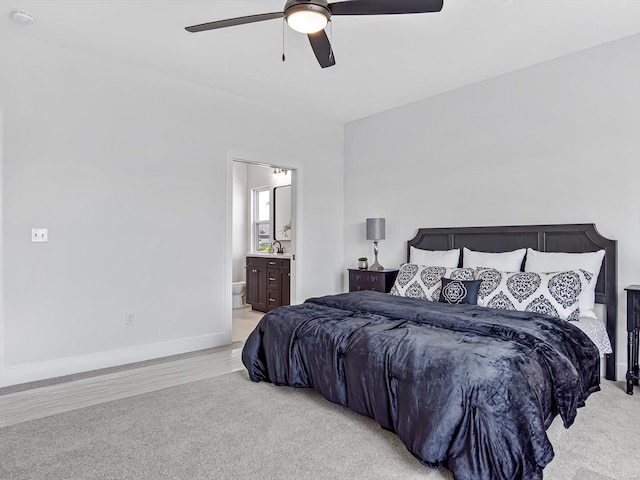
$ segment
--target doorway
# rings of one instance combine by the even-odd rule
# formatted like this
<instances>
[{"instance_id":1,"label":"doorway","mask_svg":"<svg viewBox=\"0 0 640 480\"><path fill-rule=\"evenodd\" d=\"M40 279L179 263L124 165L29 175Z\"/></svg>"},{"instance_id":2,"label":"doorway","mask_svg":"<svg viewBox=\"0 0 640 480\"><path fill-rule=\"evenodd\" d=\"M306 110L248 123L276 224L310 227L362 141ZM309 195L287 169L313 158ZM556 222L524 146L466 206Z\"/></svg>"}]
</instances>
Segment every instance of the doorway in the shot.
<instances>
[{"instance_id":1,"label":"doorway","mask_svg":"<svg viewBox=\"0 0 640 480\"><path fill-rule=\"evenodd\" d=\"M299 245L296 239L300 237L299 204L298 200L299 192L300 169L289 162L272 161L245 154L241 155L229 153L227 160L227 246L226 250L227 266L226 282L227 290L225 332L229 342L244 342L266 311L278 306L296 303L296 264L299 258Z\"/></svg>"}]
</instances>

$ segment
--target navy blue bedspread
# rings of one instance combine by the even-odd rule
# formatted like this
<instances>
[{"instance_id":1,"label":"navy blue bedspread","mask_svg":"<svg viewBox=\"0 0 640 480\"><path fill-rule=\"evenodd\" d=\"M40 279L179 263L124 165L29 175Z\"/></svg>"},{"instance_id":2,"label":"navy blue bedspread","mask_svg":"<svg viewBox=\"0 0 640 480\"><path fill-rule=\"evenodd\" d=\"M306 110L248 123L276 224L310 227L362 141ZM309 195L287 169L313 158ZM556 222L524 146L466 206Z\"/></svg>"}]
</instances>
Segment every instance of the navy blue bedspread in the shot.
<instances>
[{"instance_id":1,"label":"navy blue bedspread","mask_svg":"<svg viewBox=\"0 0 640 480\"><path fill-rule=\"evenodd\" d=\"M599 390L599 355L596 346L577 328L565 321L534 313L497 310L471 305L450 305L366 291L310 299L301 305L278 308L265 315L245 344L242 358L252 380L296 387L312 387L329 400L373 418L384 428L395 432L410 451L424 464L431 467L447 466L457 480L531 480L542 479L542 471L555 455L545 431L559 412L566 428L574 422L577 408L582 406L590 393Z\"/></svg>"}]
</instances>

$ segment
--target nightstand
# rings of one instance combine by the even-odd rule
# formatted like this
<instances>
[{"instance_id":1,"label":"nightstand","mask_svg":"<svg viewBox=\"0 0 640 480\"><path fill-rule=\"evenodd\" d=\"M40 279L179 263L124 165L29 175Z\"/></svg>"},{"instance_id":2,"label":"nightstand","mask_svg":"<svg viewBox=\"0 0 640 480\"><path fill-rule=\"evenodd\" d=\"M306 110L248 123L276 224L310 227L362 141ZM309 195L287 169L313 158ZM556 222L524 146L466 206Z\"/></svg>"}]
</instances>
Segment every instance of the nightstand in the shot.
<instances>
[{"instance_id":1,"label":"nightstand","mask_svg":"<svg viewBox=\"0 0 640 480\"><path fill-rule=\"evenodd\" d=\"M349 269L349 291L351 292L363 290L371 290L386 293L390 291L400 270L394 269L387 269L374 271L372 270Z\"/></svg>"},{"instance_id":2,"label":"nightstand","mask_svg":"<svg viewBox=\"0 0 640 480\"><path fill-rule=\"evenodd\" d=\"M627 292L627 357L628 365L626 377L627 394L633 395L633 385L638 385L638 381L640 377L640 372L638 360L640 331L640 285L631 285L625 289Z\"/></svg>"}]
</instances>

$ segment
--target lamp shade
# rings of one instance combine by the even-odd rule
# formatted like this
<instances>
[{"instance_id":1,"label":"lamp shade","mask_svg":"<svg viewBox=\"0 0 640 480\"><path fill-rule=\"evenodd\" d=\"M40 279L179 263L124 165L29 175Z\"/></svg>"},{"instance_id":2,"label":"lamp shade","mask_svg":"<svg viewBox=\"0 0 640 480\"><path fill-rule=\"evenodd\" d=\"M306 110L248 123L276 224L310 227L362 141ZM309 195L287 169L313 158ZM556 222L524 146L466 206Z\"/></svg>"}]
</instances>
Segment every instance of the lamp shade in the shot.
<instances>
[{"instance_id":1,"label":"lamp shade","mask_svg":"<svg viewBox=\"0 0 640 480\"><path fill-rule=\"evenodd\" d=\"M381 240L385 239L385 218L366 218L366 240Z\"/></svg>"}]
</instances>

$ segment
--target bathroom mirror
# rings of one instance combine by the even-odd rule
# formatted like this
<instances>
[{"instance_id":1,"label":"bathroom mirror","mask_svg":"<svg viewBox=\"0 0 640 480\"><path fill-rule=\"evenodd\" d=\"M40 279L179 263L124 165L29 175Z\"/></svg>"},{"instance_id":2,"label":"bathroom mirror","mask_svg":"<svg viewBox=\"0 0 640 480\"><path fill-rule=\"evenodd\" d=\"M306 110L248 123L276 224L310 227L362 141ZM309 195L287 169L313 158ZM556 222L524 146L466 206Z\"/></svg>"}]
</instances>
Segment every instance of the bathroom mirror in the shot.
<instances>
[{"instance_id":1,"label":"bathroom mirror","mask_svg":"<svg viewBox=\"0 0 640 480\"><path fill-rule=\"evenodd\" d=\"M274 236L275 240L291 240L291 230L292 226L291 221L291 185L279 187L274 187Z\"/></svg>"}]
</instances>

